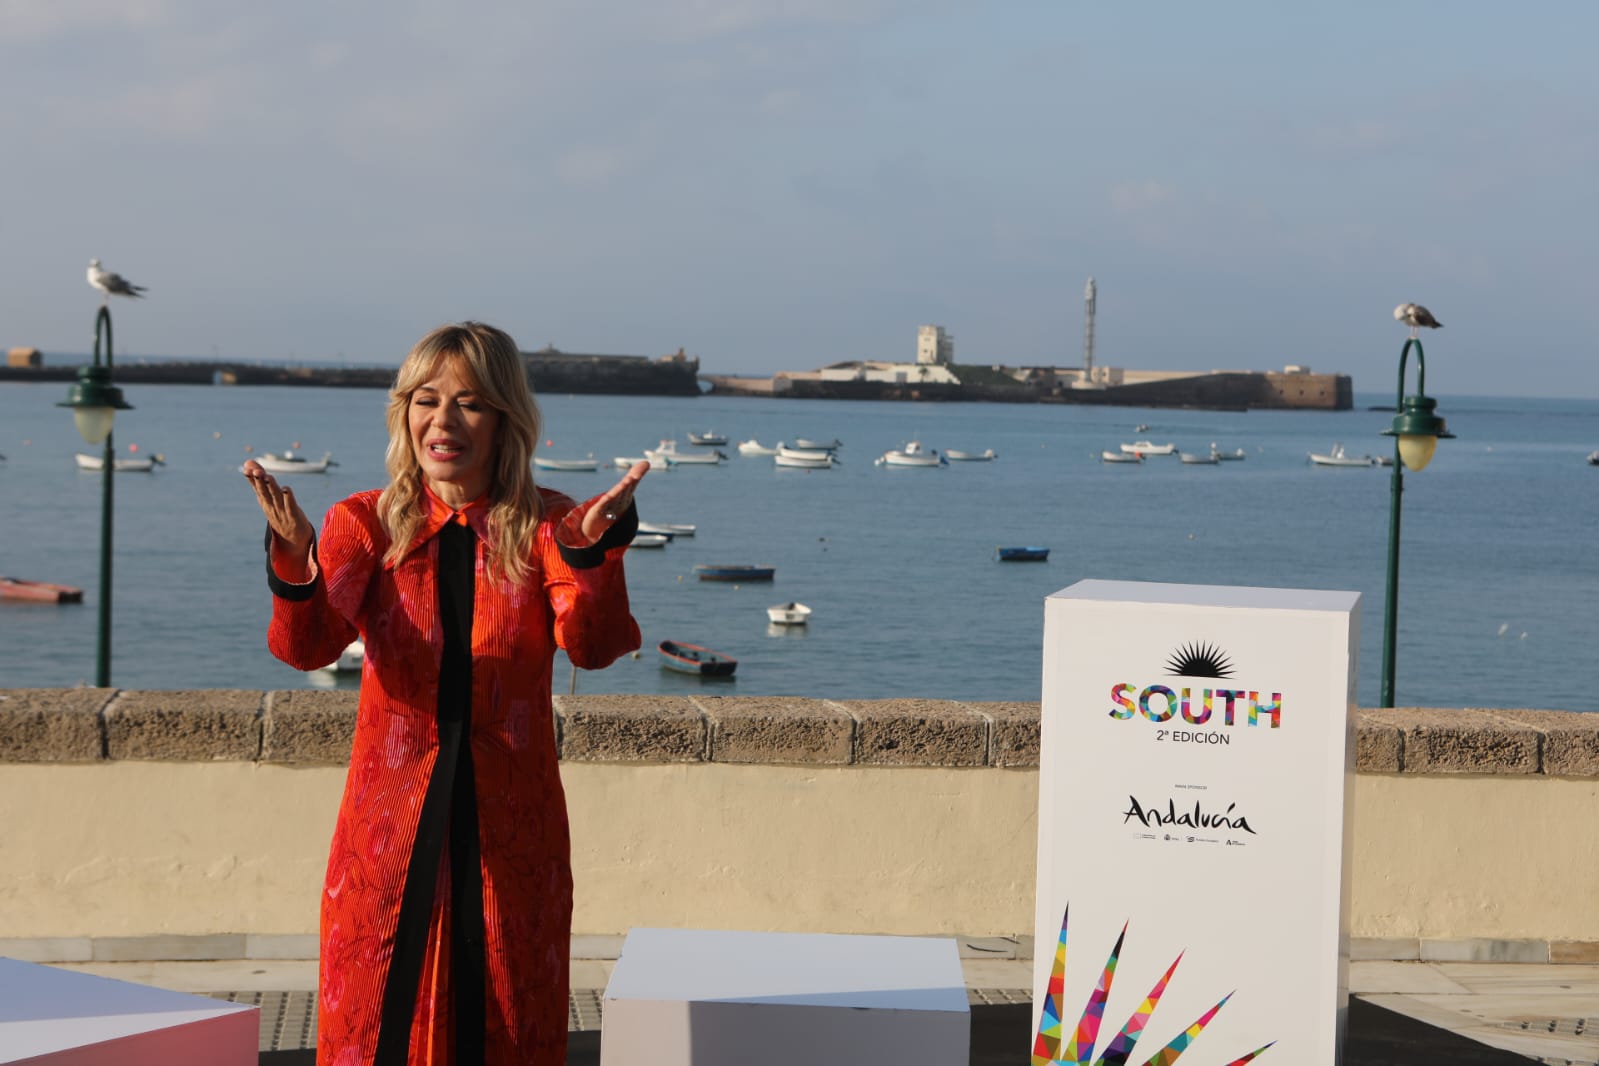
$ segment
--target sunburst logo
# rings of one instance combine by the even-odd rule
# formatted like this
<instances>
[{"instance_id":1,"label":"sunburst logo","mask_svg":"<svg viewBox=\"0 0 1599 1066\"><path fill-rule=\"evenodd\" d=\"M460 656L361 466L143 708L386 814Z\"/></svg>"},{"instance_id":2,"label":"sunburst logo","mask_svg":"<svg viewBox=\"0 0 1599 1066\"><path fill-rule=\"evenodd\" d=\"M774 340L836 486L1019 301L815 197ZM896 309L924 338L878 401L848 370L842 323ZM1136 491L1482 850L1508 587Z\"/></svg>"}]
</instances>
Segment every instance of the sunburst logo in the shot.
<instances>
[{"instance_id":1,"label":"sunburst logo","mask_svg":"<svg viewBox=\"0 0 1599 1066\"><path fill-rule=\"evenodd\" d=\"M1234 667L1227 655L1214 645L1206 642L1193 642L1180 647L1173 652L1166 665L1169 673L1174 676L1215 678L1220 679L1230 678L1234 672Z\"/></svg>"},{"instance_id":2,"label":"sunburst logo","mask_svg":"<svg viewBox=\"0 0 1599 1066\"><path fill-rule=\"evenodd\" d=\"M1067 953L1069 906L1063 919L1032 1057L1032 1066L1124 1066L1130 1060L1137 1043L1183 957L1181 952L1097 1060L1094 1056L1105 1007L1128 928L1123 927L1073 1033L1067 1039L1063 1022L1064 977ZM1231 991L1146 1061L1142 1066L1172 1066L1232 997ZM1258 1057L1276 1042L1272 1041L1259 1048L1227 1062L1224 1066L1242 1066Z\"/></svg>"}]
</instances>

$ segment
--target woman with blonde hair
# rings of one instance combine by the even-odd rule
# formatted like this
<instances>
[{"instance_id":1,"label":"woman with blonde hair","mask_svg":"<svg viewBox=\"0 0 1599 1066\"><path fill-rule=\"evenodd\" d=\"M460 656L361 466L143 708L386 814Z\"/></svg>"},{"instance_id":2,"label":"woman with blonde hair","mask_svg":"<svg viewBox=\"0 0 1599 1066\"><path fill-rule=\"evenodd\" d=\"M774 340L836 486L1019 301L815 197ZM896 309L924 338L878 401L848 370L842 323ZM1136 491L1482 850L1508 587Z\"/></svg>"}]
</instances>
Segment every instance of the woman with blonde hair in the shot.
<instances>
[{"instance_id":1,"label":"woman with blonde hair","mask_svg":"<svg viewBox=\"0 0 1599 1066\"><path fill-rule=\"evenodd\" d=\"M597 670L640 645L640 632L629 610L621 557L638 526L633 494L649 465L640 462L606 492L582 504L534 484L529 464L541 425L520 355L510 336L484 324L469 322L437 328L417 343L398 371L388 407L387 488L356 493L331 507L319 538L291 492L251 461L244 468L268 522L268 582L274 597L268 644L274 655L302 671L325 666L359 633L366 645L353 750L331 848L322 900L318 1063L564 1064L572 887L568 825L554 742L550 693L553 650L559 645L576 666Z\"/></svg>"}]
</instances>

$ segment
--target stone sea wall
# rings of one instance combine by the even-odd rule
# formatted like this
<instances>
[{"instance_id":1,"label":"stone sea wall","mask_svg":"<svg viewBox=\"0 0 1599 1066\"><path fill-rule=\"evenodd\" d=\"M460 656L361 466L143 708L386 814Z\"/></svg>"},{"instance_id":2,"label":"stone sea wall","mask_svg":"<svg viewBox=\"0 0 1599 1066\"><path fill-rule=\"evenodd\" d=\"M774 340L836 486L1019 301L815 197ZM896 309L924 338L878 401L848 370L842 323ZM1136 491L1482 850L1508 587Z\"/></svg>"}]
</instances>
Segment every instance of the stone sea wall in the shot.
<instances>
[{"instance_id":1,"label":"stone sea wall","mask_svg":"<svg viewBox=\"0 0 1599 1066\"><path fill-rule=\"evenodd\" d=\"M662 925L843 932L1025 936L1032 923L1039 729L1037 703L600 695L556 697L555 732L573 827L577 933L614 934L633 926ZM0 947L135 941L191 955L221 936L314 947L317 898L355 721L354 692L26 690L0 691ZM1589 886L1599 881L1599 851L1580 844L1599 816L1599 716L1553 710L1407 709L1358 711L1351 931L1366 956L1599 961L1599 915Z\"/></svg>"}]
</instances>

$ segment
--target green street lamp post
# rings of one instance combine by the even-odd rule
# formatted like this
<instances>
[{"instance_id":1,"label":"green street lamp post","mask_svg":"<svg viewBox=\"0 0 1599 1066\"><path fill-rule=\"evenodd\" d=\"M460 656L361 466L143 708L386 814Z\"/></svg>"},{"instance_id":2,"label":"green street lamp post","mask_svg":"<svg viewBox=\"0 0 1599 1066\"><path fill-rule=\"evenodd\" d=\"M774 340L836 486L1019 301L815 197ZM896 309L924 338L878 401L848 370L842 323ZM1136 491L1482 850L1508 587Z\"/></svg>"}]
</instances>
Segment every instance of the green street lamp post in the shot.
<instances>
[{"instance_id":1,"label":"green street lamp post","mask_svg":"<svg viewBox=\"0 0 1599 1066\"><path fill-rule=\"evenodd\" d=\"M110 687L110 652L114 446L111 432L115 411L132 409L112 380L112 328L108 307L102 306L97 315L93 365L78 368L76 383L70 388L68 399L56 405L73 409L75 423L84 440L91 445L104 442L96 686ZM105 363L100 362L102 327L105 341Z\"/></svg>"},{"instance_id":2,"label":"green street lamp post","mask_svg":"<svg viewBox=\"0 0 1599 1066\"><path fill-rule=\"evenodd\" d=\"M1425 367L1423 347L1419 339L1412 335L1403 346L1399 367L1397 413L1392 423L1381 435L1396 437L1392 477L1380 707L1394 707L1394 688L1402 483L1402 470L1407 467L1419 472L1431 461L1439 439L1452 438L1445 421L1434 414L1436 402L1425 394ZM1404 395L1406 361L1413 346L1415 350L1419 381L1416 394L1408 397Z\"/></svg>"}]
</instances>

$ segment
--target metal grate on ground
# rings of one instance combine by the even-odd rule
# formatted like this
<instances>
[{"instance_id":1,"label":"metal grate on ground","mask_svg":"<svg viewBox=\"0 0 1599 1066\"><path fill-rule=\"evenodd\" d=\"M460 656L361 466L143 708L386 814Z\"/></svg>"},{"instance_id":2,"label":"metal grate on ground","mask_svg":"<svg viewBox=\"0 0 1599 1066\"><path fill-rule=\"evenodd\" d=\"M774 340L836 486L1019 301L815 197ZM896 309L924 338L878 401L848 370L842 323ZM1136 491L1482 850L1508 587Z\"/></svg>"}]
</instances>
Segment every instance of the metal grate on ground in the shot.
<instances>
[{"instance_id":1,"label":"metal grate on ground","mask_svg":"<svg viewBox=\"0 0 1599 1066\"><path fill-rule=\"evenodd\" d=\"M314 1047L316 1042L315 994L308 991L294 992L215 992L209 994L211 998L260 1007L259 1051L293 1050ZM603 992L597 989L574 990L569 998L569 1032L596 1031L600 1029L603 1010ZM968 989L968 1001L973 1006L1031 1003L1031 992L1026 989Z\"/></svg>"},{"instance_id":2,"label":"metal grate on ground","mask_svg":"<svg viewBox=\"0 0 1599 1066\"><path fill-rule=\"evenodd\" d=\"M1524 1017L1492 1022L1498 1028L1534 1035L1559 1037L1577 1043L1577 1057L1545 1055L1534 1060L1549 1066L1599 1066L1599 1024L1585 1017L1571 1018L1532 1018Z\"/></svg>"},{"instance_id":3,"label":"metal grate on ground","mask_svg":"<svg viewBox=\"0 0 1599 1066\"><path fill-rule=\"evenodd\" d=\"M314 1047L316 1043L316 1023L315 994L308 991L293 992L212 992L209 998L260 1007L260 1027L258 1051L291 1050Z\"/></svg>"}]
</instances>

